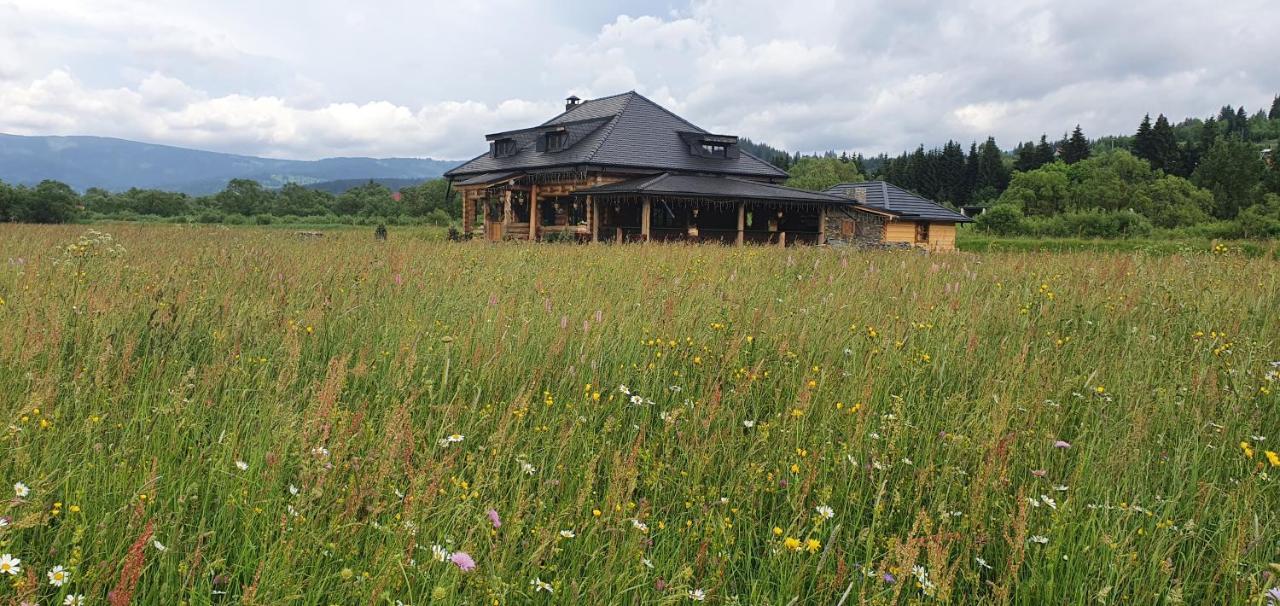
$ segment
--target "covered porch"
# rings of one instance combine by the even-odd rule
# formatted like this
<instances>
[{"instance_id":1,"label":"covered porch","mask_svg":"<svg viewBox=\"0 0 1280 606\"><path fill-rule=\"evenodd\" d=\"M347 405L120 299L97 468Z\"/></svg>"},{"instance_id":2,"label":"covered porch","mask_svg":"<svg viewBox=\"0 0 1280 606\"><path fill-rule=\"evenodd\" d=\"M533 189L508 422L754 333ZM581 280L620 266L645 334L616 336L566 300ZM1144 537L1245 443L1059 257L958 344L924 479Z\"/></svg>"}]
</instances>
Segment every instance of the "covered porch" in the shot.
<instances>
[{"instance_id":1,"label":"covered porch","mask_svg":"<svg viewBox=\"0 0 1280 606\"><path fill-rule=\"evenodd\" d=\"M847 200L831 195L793 189L771 184L726 177L676 175L664 174L575 191L573 197L585 203L590 221L590 240L608 242L706 242L741 245L749 243L786 246L824 243L828 205L849 204Z\"/></svg>"}]
</instances>

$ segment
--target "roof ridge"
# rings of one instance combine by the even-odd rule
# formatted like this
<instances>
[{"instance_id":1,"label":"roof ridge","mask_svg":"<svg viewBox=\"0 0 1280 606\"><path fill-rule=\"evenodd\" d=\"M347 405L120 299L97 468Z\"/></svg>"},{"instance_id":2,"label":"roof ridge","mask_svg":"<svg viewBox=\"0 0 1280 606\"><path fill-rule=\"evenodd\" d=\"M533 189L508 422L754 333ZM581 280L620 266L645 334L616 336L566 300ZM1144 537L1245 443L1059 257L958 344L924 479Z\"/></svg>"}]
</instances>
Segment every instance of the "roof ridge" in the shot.
<instances>
[{"instance_id":1,"label":"roof ridge","mask_svg":"<svg viewBox=\"0 0 1280 606\"><path fill-rule=\"evenodd\" d=\"M585 107L589 104L625 96L637 94L634 90L593 99L583 100L582 102L556 115L537 126L531 128L537 128L548 125L566 115L581 108Z\"/></svg>"},{"instance_id":2,"label":"roof ridge","mask_svg":"<svg viewBox=\"0 0 1280 606\"><path fill-rule=\"evenodd\" d=\"M604 130L597 140L593 149L589 150L583 160L584 163L593 160L603 145L608 139L632 101L639 94L632 91L613 96L616 97L630 95L616 114L611 117L608 123L597 129Z\"/></svg>"},{"instance_id":3,"label":"roof ridge","mask_svg":"<svg viewBox=\"0 0 1280 606\"><path fill-rule=\"evenodd\" d=\"M710 132L698 126L645 96L635 91L629 93L640 98L672 117L694 129L701 134L711 134ZM623 111L625 111L631 100L623 107ZM621 115L621 110L618 115Z\"/></svg>"}]
</instances>

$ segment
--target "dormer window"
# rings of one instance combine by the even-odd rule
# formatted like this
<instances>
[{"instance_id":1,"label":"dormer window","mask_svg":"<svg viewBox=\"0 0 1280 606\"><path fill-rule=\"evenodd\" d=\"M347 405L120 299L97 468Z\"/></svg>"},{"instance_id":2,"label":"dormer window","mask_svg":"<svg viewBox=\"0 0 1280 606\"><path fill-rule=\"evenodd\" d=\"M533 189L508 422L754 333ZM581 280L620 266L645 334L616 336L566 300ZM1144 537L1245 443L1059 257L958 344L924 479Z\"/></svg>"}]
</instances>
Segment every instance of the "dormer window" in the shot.
<instances>
[{"instance_id":1,"label":"dormer window","mask_svg":"<svg viewBox=\"0 0 1280 606\"><path fill-rule=\"evenodd\" d=\"M717 159L734 159L740 156L738 141L736 136L709 134L711 133L685 131L678 134L688 146L689 153L697 157Z\"/></svg>"},{"instance_id":2,"label":"dormer window","mask_svg":"<svg viewBox=\"0 0 1280 606\"><path fill-rule=\"evenodd\" d=\"M492 146L492 154L494 158L502 158L516 155L518 148L517 141L513 138L503 138L493 141Z\"/></svg>"},{"instance_id":3,"label":"dormer window","mask_svg":"<svg viewBox=\"0 0 1280 606\"><path fill-rule=\"evenodd\" d=\"M545 135L545 150L551 152L556 152L565 149L568 145L568 133L563 131L551 132Z\"/></svg>"},{"instance_id":4,"label":"dormer window","mask_svg":"<svg viewBox=\"0 0 1280 606\"><path fill-rule=\"evenodd\" d=\"M701 149L703 157L720 158L727 158L729 145L725 144L704 142L701 145Z\"/></svg>"}]
</instances>

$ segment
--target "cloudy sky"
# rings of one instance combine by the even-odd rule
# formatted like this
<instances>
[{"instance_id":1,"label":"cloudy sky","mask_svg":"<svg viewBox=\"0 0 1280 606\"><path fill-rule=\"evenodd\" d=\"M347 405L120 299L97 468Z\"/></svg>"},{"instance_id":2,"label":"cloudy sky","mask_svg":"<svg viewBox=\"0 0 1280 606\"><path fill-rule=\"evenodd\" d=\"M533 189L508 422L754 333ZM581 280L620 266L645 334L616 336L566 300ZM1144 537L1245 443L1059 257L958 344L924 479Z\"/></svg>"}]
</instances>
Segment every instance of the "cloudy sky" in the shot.
<instances>
[{"instance_id":1,"label":"cloudy sky","mask_svg":"<svg viewBox=\"0 0 1280 606\"><path fill-rule=\"evenodd\" d=\"M807 0L576 1L490 0L0 0L0 133L101 135L238 153L306 159L337 155L469 157L484 150L483 133L533 125L557 113L569 92L587 98L635 89L705 128L803 151L838 149L872 154L995 135L1004 147L1047 131L1052 138L1080 122L1088 135L1131 133L1144 112L1176 117L1209 115L1226 102L1259 110L1280 92L1280 13L1273 0L1207 2L1094 0L982 2Z\"/></svg>"}]
</instances>

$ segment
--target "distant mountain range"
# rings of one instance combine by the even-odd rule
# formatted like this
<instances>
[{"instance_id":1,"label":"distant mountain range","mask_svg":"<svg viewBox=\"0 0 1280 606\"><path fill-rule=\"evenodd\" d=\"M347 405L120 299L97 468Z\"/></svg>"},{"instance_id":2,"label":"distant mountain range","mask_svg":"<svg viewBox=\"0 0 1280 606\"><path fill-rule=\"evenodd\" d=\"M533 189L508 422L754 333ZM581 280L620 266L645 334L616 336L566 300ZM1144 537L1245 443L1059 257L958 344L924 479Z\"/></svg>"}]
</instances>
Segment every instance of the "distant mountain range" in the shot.
<instances>
[{"instance_id":1,"label":"distant mountain range","mask_svg":"<svg viewBox=\"0 0 1280 606\"><path fill-rule=\"evenodd\" d=\"M0 134L0 180L10 183L33 185L47 179L61 181L80 191L94 186L117 192L133 187L183 192L194 196L220 192L229 180L236 178L254 179L269 187L278 187L290 182L329 189L353 183L357 185L369 181L415 183L440 176L459 162L422 158L329 158L313 161L281 160L205 151L112 138L81 136L24 136Z\"/></svg>"}]
</instances>

